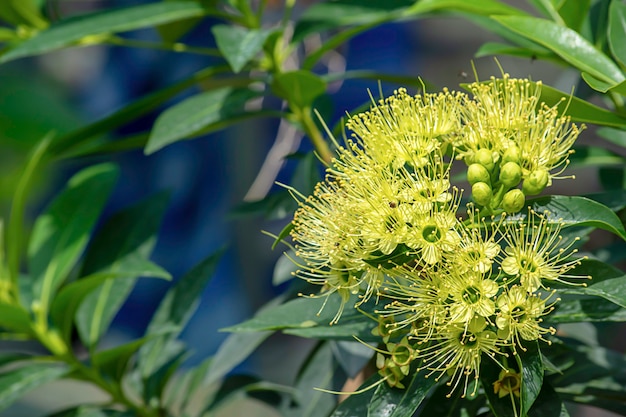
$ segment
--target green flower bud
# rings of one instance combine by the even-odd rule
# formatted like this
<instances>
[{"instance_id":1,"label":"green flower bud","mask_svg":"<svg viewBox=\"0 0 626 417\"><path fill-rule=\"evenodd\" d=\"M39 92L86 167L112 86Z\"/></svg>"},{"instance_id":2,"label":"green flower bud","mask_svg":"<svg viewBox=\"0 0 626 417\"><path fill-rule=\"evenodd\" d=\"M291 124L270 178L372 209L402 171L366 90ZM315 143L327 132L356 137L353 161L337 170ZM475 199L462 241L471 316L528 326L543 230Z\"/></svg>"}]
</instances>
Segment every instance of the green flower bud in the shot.
<instances>
[{"instance_id":1,"label":"green flower bud","mask_svg":"<svg viewBox=\"0 0 626 417\"><path fill-rule=\"evenodd\" d=\"M507 192L504 196L502 202L502 207L506 213L515 213L520 211L524 207L525 201L525 195L520 189L514 189Z\"/></svg>"},{"instance_id":2,"label":"green flower bud","mask_svg":"<svg viewBox=\"0 0 626 417\"><path fill-rule=\"evenodd\" d=\"M539 169L530 173L530 174L525 180L524 178L522 189L525 195L534 195L539 193L544 190L548 183L550 178L547 170L543 169Z\"/></svg>"},{"instance_id":3,"label":"green flower bud","mask_svg":"<svg viewBox=\"0 0 626 417\"><path fill-rule=\"evenodd\" d=\"M499 177L500 182L507 187L513 187L517 186L522 178L522 169L517 163L513 162L507 162L501 166Z\"/></svg>"},{"instance_id":4,"label":"green flower bud","mask_svg":"<svg viewBox=\"0 0 626 417\"><path fill-rule=\"evenodd\" d=\"M505 151L502 157L502 163L511 162L519 163L521 159L521 154L519 149L516 145L512 145Z\"/></svg>"},{"instance_id":5,"label":"green flower bud","mask_svg":"<svg viewBox=\"0 0 626 417\"><path fill-rule=\"evenodd\" d=\"M483 182L478 182L472 185L472 197L476 203L482 206L487 206L492 199L493 193L491 187L487 183Z\"/></svg>"},{"instance_id":6,"label":"green flower bud","mask_svg":"<svg viewBox=\"0 0 626 417\"><path fill-rule=\"evenodd\" d=\"M483 165L488 171L492 171L495 166L493 156L491 151L487 149L479 149L474 155L474 162Z\"/></svg>"},{"instance_id":7,"label":"green flower bud","mask_svg":"<svg viewBox=\"0 0 626 417\"><path fill-rule=\"evenodd\" d=\"M469 166L467 172L467 178L470 184L474 184L478 182L490 183L490 175L488 170L484 166L480 164L474 163Z\"/></svg>"}]
</instances>

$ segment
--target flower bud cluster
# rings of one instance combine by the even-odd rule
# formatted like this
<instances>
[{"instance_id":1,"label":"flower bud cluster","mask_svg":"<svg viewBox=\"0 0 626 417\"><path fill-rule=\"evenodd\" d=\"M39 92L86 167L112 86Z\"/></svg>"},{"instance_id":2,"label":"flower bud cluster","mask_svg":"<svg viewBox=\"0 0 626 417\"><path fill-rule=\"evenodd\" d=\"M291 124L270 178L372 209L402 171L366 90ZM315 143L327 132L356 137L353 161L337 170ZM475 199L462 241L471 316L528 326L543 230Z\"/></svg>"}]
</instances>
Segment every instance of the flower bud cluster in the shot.
<instances>
[{"instance_id":1,"label":"flower bud cluster","mask_svg":"<svg viewBox=\"0 0 626 417\"><path fill-rule=\"evenodd\" d=\"M529 211L514 218L505 214L523 210L526 196L542 191L554 177L550 170L563 165L578 130L551 108L538 109L539 87L526 80L505 79L469 85L474 97L447 91L413 97L401 89L366 112L351 117L346 126L353 131L311 196L301 196L299 209L295 212L291 234L295 243L299 277L324 289L311 297L339 297L341 306L331 324L338 323L345 308L358 308L375 321L373 332L385 347L377 350L376 365L388 385L403 388L403 378L418 368L437 378L448 377L453 390L460 386L465 396L472 379L478 379L482 359L495 360L503 367L506 356L523 348L524 342L542 339L555 329L542 327L543 318L557 301L549 287L554 282L571 282L569 273L580 261L571 258L573 241L564 242L560 235L561 223L548 214ZM459 210L462 191L450 184L450 170L456 158L465 160L473 201L465 214Z\"/></svg>"},{"instance_id":2,"label":"flower bud cluster","mask_svg":"<svg viewBox=\"0 0 626 417\"><path fill-rule=\"evenodd\" d=\"M541 91L541 82L533 83L527 80L510 79L506 74L502 80L493 79L488 83L474 83L468 86L474 97L465 108L465 131L455 138L454 144L460 158L468 165L467 178L472 188L472 200L488 212L504 211L508 213L516 213L524 208L526 197L539 194L559 176L567 165L572 145L582 129L570 123L568 117L560 115L556 107L549 107L539 102Z\"/></svg>"}]
</instances>

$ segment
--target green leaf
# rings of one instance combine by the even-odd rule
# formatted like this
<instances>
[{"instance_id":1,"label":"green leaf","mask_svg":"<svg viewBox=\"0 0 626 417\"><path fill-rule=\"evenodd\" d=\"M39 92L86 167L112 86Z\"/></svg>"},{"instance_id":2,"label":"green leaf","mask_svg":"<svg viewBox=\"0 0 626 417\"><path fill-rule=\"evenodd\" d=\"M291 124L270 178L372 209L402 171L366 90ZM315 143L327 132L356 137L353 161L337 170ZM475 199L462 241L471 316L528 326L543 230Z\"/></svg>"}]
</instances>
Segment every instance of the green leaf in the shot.
<instances>
[{"instance_id":1,"label":"green leaf","mask_svg":"<svg viewBox=\"0 0 626 417\"><path fill-rule=\"evenodd\" d=\"M281 410L281 414L286 417L326 417L336 406L336 396L332 394L321 392L315 388L322 389L331 390L335 389L334 381L341 368L335 359L330 344L321 342L317 347L305 363L299 374L295 387L297 391L294 404Z\"/></svg>"},{"instance_id":2,"label":"green leaf","mask_svg":"<svg viewBox=\"0 0 626 417\"><path fill-rule=\"evenodd\" d=\"M500 398L498 394L494 392L494 383L500 379L500 373L502 369L501 365L494 360L486 356L481 362L480 369L480 381L488 400L489 406L495 417L508 417L518 415L513 409L513 406L518 407L518 403L512 404L511 399L508 395L504 397Z\"/></svg>"},{"instance_id":3,"label":"green leaf","mask_svg":"<svg viewBox=\"0 0 626 417\"><path fill-rule=\"evenodd\" d=\"M345 400L341 402L333 412L330 417L355 417L368 416L368 410L372 399L376 390L372 388L361 393L349 395ZM378 373L376 373L369 378L361 385L357 391L360 391L375 384L382 378Z\"/></svg>"},{"instance_id":4,"label":"green leaf","mask_svg":"<svg viewBox=\"0 0 626 417\"><path fill-rule=\"evenodd\" d=\"M217 264L223 253L223 249L211 255L195 266L184 276L167 292L153 316L146 331L146 336L162 333L164 329L168 329L165 334L147 342L140 350L138 360L138 367L143 378L148 378L152 375L171 358L163 354L164 346L172 343L184 328L197 308L204 288L214 274Z\"/></svg>"},{"instance_id":5,"label":"green leaf","mask_svg":"<svg viewBox=\"0 0 626 417\"><path fill-rule=\"evenodd\" d=\"M431 390L437 383L437 378L427 376L431 371L426 368L418 372L413 372L413 376L406 389L391 388L388 384L383 383L377 387L375 392L369 403L368 412L368 416L396 417L412 416Z\"/></svg>"},{"instance_id":6,"label":"green leaf","mask_svg":"<svg viewBox=\"0 0 626 417\"><path fill-rule=\"evenodd\" d=\"M256 377L244 375L233 375L224 380L210 403L204 409L204 413L209 412L214 412L218 409L234 401L240 401L249 396L265 402L271 406L275 406L279 404L281 399L280 392L294 393L294 389L286 386L271 383L263 381ZM259 395L262 391L266 395Z\"/></svg>"},{"instance_id":7,"label":"green leaf","mask_svg":"<svg viewBox=\"0 0 626 417\"><path fill-rule=\"evenodd\" d=\"M496 15L525 15L528 13L497 0L478 0L469 2L462 0L423 0L415 3L405 14L411 15L419 13L424 13L438 11L449 11L469 13L487 16Z\"/></svg>"},{"instance_id":8,"label":"green leaf","mask_svg":"<svg viewBox=\"0 0 626 417\"><path fill-rule=\"evenodd\" d=\"M623 39L626 39L626 5L622 1L612 0L609 9L608 30L608 42L611 52L617 61L623 65L626 65L626 44Z\"/></svg>"},{"instance_id":9,"label":"green leaf","mask_svg":"<svg viewBox=\"0 0 626 417\"><path fill-rule=\"evenodd\" d=\"M211 30L214 36L218 48L235 73L239 73L245 66L249 62L262 50L263 45L267 38L272 32L271 30L255 29L249 29L237 26L225 25L214 25Z\"/></svg>"},{"instance_id":10,"label":"green leaf","mask_svg":"<svg viewBox=\"0 0 626 417\"><path fill-rule=\"evenodd\" d=\"M203 379L202 385L209 385L221 379L247 358L254 350L270 336L274 333L270 331L261 331L263 332L235 333L228 336L225 341L221 344L212 361Z\"/></svg>"},{"instance_id":11,"label":"green leaf","mask_svg":"<svg viewBox=\"0 0 626 417\"><path fill-rule=\"evenodd\" d=\"M558 340L553 344L542 349L545 355L561 365L559 371L549 377L550 383L564 400L603 408L623 416L626 412L626 362L622 354L599 346L586 346L569 339L564 341ZM564 364L563 358L567 358Z\"/></svg>"},{"instance_id":12,"label":"green leaf","mask_svg":"<svg viewBox=\"0 0 626 417\"><path fill-rule=\"evenodd\" d=\"M602 281L596 283L592 281L592 284L587 287L577 287L560 289L558 293L565 294L575 294L601 297L626 309L626 275L615 278L608 278L602 277ZM593 276L595 272L591 271L591 276Z\"/></svg>"},{"instance_id":13,"label":"green leaf","mask_svg":"<svg viewBox=\"0 0 626 417\"><path fill-rule=\"evenodd\" d=\"M58 288L65 280L86 246L92 230L115 184L118 174L117 168L110 164L101 164L84 169L69 180L67 186L54 200L44 214L38 217L35 223L28 249L28 265L29 269L28 284L33 294L22 294L24 304L29 307L32 300L37 300L44 312L48 310L49 304Z\"/></svg>"},{"instance_id":14,"label":"green leaf","mask_svg":"<svg viewBox=\"0 0 626 417\"><path fill-rule=\"evenodd\" d=\"M300 42L308 35L314 33L319 33L323 31L349 25L360 25L379 24L385 21L391 20L400 16L400 12L415 2L408 0L370 0L366 2L357 0L340 0L331 2L322 2L314 4L310 7L306 8L298 20L294 32L293 38L294 42Z\"/></svg>"},{"instance_id":15,"label":"green leaf","mask_svg":"<svg viewBox=\"0 0 626 417\"><path fill-rule=\"evenodd\" d=\"M591 0L565 0L560 2L558 11L563 20L566 25L579 33L586 16L588 16Z\"/></svg>"},{"instance_id":16,"label":"green leaf","mask_svg":"<svg viewBox=\"0 0 626 417\"><path fill-rule=\"evenodd\" d=\"M300 70L282 73L275 76L271 86L276 95L284 99L288 100L289 104L298 108L303 108L311 106L314 100L325 92L326 88L326 83L318 76L308 71Z\"/></svg>"},{"instance_id":17,"label":"green leaf","mask_svg":"<svg viewBox=\"0 0 626 417\"><path fill-rule=\"evenodd\" d=\"M586 298L588 299L566 300L562 300L555 304L555 309L546 318L546 323L554 324L563 323L590 322L621 322L626 321L626 309L623 308L607 300L600 298Z\"/></svg>"},{"instance_id":18,"label":"green leaf","mask_svg":"<svg viewBox=\"0 0 626 417\"><path fill-rule=\"evenodd\" d=\"M182 91L200 82L213 88L222 86L224 82L216 79L210 80L218 74L229 71L228 66L224 65L202 69L189 77L169 86L143 97L135 101L106 117L91 124L68 133L58 138L51 146L54 154L59 155L78 146L88 144L95 139L128 123L153 110Z\"/></svg>"},{"instance_id":19,"label":"green leaf","mask_svg":"<svg viewBox=\"0 0 626 417\"><path fill-rule=\"evenodd\" d=\"M131 412L108 409L103 409L102 407L92 406L86 406L82 405L80 406L71 408L57 412L53 414L48 415L47 417L135 417Z\"/></svg>"},{"instance_id":20,"label":"green leaf","mask_svg":"<svg viewBox=\"0 0 626 417\"><path fill-rule=\"evenodd\" d=\"M614 62L575 31L544 19L522 16L493 16L495 20L510 30L526 37L551 50L582 72L586 72L599 79L608 83L617 84L625 80L624 74Z\"/></svg>"},{"instance_id":21,"label":"green leaf","mask_svg":"<svg viewBox=\"0 0 626 417\"><path fill-rule=\"evenodd\" d=\"M0 327L16 332L30 334L31 333L31 319L30 315L22 306L0 303Z\"/></svg>"},{"instance_id":22,"label":"green leaf","mask_svg":"<svg viewBox=\"0 0 626 417\"><path fill-rule=\"evenodd\" d=\"M98 352L91 356L91 361L94 367L103 375L111 379L111 381L121 381L125 374L130 360L133 356L146 342L149 338L141 338L116 347Z\"/></svg>"},{"instance_id":23,"label":"green leaf","mask_svg":"<svg viewBox=\"0 0 626 417\"><path fill-rule=\"evenodd\" d=\"M162 193L153 196L112 216L104 225L93 241L86 256L83 268L83 275L99 272L109 272L120 273L128 269L130 271L137 270L137 264L149 257L155 243L159 226L168 201L168 194ZM107 280L85 297L76 312L76 324L81 339L92 351L108 328L115 315L125 300L135 283L137 276L130 279L116 280Z\"/></svg>"},{"instance_id":24,"label":"green leaf","mask_svg":"<svg viewBox=\"0 0 626 417\"><path fill-rule=\"evenodd\" d=\"M626 131L618 129L605 127L598 129L596 133L601 137L612 143L621 147L626 148Z\"/></svg>"},{"instance_id":25,"label":"green leaf","mask_svg":"<svg viewBox=\"0 0 626 417\"><path fill-rule=\"evenodd\" d=\"M338 340L353 341L355 336L364 341L374 343L379 341L380 337L372 335L371 331L375 326L371 319L363 316L345 324L341 323L330 326L317 326L305 328L287 328L282 331L285 333L300 337L327 340Z\"/></svg>"},{"instance_id":26,"label":"green leaf","mask_svg":"<svg viewBox=\"0 0 626 417\"><path fill-rule=\"evenodd\" d=\"M544 374L544 368L537 341L525 345L525 351L520 351L517 359L522 373L521 390L521 415L526 415L540 394L543 382Z\"/></svg>"},{"instance_id":27,"label":"green leaf","mask_svg":"<svg viewBox=\"0 0 626 417\"><path fill-rule=\"evenodd\" d=\"M564 227L579 226L591 226L609 231L617 235L626 241L626 231L619 217L609 208L602 204L588 198L576 196L546 196L529 200L527 203L535 212L545 215L549 223L560 224ZM507 217L507 221L524 221L529 217L527 213L522 212Z\"/></svg>"},{"instance_id":28,"label":"green leaf","mask_svg":"<svg viewBox=\"0 0 626 417\"><path fill-rule=\"evenodd\" d=\"M538 396L534 404L528 412L528 417L569 417L569 414L564 404L559 396L548 383L544 383Z\"/></svg>"},{"instance_id":29,"label":"green leaf","mask_svg":"<svg viewBox=\"0 0 626 417\"><path fill-rule=\"evenodd\" d=\"M341 297L331 294L326 301L326 295L314 298L305 298L301 297L270 309L260 311L256 316L249 320L239 324L223 329L223 331L238 332L290 329L298 329L311 328L317 326L328 326L335 316L341 304ZM345 304L346 308L339 321L340 325L362 320L363 314L351 307L360 299L353 295ZM373 301L359 306L364 311L372 308Z\"/></svg>"},{"instance_id":30,"label":"green leaf","mask_svg":"<svg viewBox=\"0 0 626 417\"><path fill-rule=\"evenodd\" d=\"M128 259L124 264L124 269L120 271L95 273L71 283L61 289L51 304L50 314L52 321L60 331L63 338L68 342L71 335L72 324L77 310L84 299L94 290L99 287L108 280L117 279L133 279L138 276L171 279L171 275L166 271L157 265L145 259L135 258L137 259Z\"/></svg>"},{"instance_id":31,"label":"green leaf","mask_svg":"<svg viewBox=\"0 0 626 417\"><path fill-rule=\"evenodd\" d=\"M234 90L230 88L221 88L215 90L197 94L169 108L158 117L154 125L144 152L149 155L170 144L189 137L197 133L208 126L237 116L244 112L244 104L256 94L249 90Z\"/></svg>"},{"instance_id":32,"label":"green leaf","mask_svg":"<svg viewBox=\"0 0 626 417\"><path fill-rule=\"evenodd\" d=\"M68 368L54 363L33 363L5 373L0 374L0 410L5 409L27 392L40 386L48 382L61 378L68 372Z\"/></svg>"},{"instance_id":33,"label":"green leaf","mask_svg":"<svg viewBox=\"0 0 626 417\"><path fill-rule=\"evenodd\" d=\"M504 55L527 58L535 59L539 58L544 59L549 59L551 55L539 55L533 50L526 48L495 42L487 42L482 44L475 54L475 57L479 57L499 55Z\"/></svg>"},{"instance_id":34,"label":"green leaf","mask_svg":"<svg viewBox=\"0 0 626 417\"><path fill-rule=\"evenodd\" d=\"M182 1L178 2L163 2L110 10L92 14L84 15L62 21L41 32L12 48L0 56L0 63L24 57L37 55L81 43L98 42L99 35L103 41L108 34L128 31L175 21L192 17L198 17L205 14L205 9L196 2Z\"/></svg>"}]
</instances>

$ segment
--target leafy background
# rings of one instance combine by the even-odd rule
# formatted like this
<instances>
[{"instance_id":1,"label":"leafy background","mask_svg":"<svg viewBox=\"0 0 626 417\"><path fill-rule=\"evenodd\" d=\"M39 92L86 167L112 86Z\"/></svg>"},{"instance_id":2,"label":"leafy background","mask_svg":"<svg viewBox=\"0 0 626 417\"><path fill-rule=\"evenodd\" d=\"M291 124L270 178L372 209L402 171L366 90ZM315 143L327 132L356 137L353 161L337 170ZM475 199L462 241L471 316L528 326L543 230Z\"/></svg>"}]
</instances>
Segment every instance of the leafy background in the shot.
<instances>
[{"instance_id":1,"label":"leafy background","mask_svg":"<svg viewBox=\"0 0 626 417\"><path fill-rule=\"evenodd\" d=\"M171 190L170 203L152 259L175 276L181 276L210 252L217 249L227 240L231 243L203 297L199 310L182 336L196 352L190 363L213 353L223 338L216 330L240 322L279 291L271 285L273 265L280 251L270 251L271 240L256 232L263 229L276 233L285 225L283 221L235 220L228 214L243 199L259 170L278 128L274 121L264 120L241 123L206 140L178 142L146 158L139 150L115 156L115 161L121 165L121 178L106 209L108 215L156 191ZM93 121L137 97L173 82L211 63L211 58L151 50L95 46L86 48L53 52L40 57L6 64L0 67L2 105L3 159L0 191L5 213L9 186L17 174L19 156L24 156L33 140L43 137L52 127L61 133L68 132L85 121ZM352 39L332 64L339 68L372 70L413 77L418 74L431 85L454 87L472 76L470 61L481 44L496 38L464 20L434 16L430 19L404 23L385 24ZM112 344L140 335L168 284L157 280L140 280L104 342ZM264 345L248 366L277 382L290 382L296 367L284 366L283 358L290 356L295 362L308 351L310 343L278 335ZM378 90L375 81L349 80L331 86L331 101L318 104L331 125L348 110L368 101L366 89ZM529 75L568 92L575 80L576 73L566 74L544 62L530 59L512 61L502 57L501 65L515 77ZM59 400L59 391L68 393L68 388L52 385L31 393L5 415L31 413L33 408L46 408ZM63 172L38 178L39 202L32 211L39 212L41 205L79 166L70 166ZM599 179L593 169L581 170L575 190L567 190L570 182L554 193L575 194L596 189ZM111 5L128 6L139 2L81 2L59 1L58 5L63 14ZM116 132L120 136L131 136L150 127L155 119L155 112ZM481 78L499 72L490 58L475 61ZM203 42L212 37L208 24L195 29L188 37ZM131 32L130 39L141 41L156 39L154 30ZM292 160L277 178L286 182L294 172L296 164ZM217 97L199 97L194 106L205 106ZM610 159L610 155L591 152L583 157ZM316 353L322 361L330 354L326 349ZM585 131L584 137L591 143L594 134ZM528 9L527 2L511 2ZM385 83L387 93L393 86ZM304 143L301 150L311 149Z\"/></svg>"}]
</instances>

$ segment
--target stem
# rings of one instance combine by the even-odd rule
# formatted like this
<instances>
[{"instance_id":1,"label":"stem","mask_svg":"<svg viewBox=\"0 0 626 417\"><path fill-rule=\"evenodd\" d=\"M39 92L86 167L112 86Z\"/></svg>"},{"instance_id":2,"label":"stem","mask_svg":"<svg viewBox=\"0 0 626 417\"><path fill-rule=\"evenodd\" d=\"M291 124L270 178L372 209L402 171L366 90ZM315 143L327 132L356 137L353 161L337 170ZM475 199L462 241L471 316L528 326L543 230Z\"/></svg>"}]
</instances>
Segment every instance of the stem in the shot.
<instances>
[{"instance_id":1,"label":"stem","mask_svg":"<svg viewBox=\"0 0 626 417\"><path fill-rule=\"evenodd\" d=\"M208 56L222 57L221 53L215 48L194 47L178 42L173 43L157 42L144 41L124 38L116 36L111 36L106 39L106 42L112 45L127 47L151 49L161 50L179 53L189 53Z\"/></svg>"},{"instance_id":2,"label":"stem","mask_svg":"<svg viewBox=\"0 0 626 417\"><path fill-rule=\"evenodd\" d=\"M311 116L311 108L307 106L299 110L295 113L299 117L305 132L310 139L317 153L322 160L324 162L328 165L330 164L333 158L333 154L330 149L327 142L326 142L317 126Z\"/></svg>"}]
</instances>

